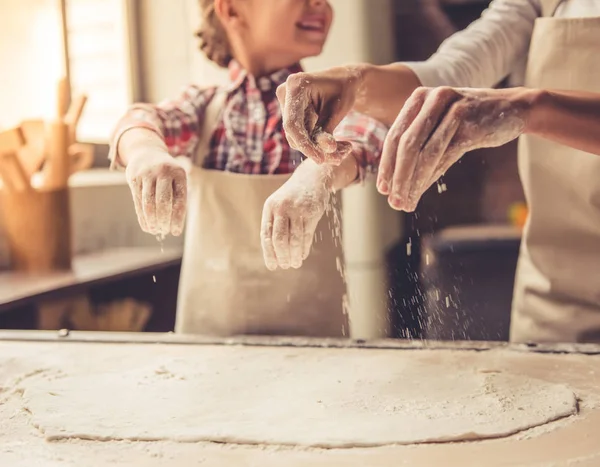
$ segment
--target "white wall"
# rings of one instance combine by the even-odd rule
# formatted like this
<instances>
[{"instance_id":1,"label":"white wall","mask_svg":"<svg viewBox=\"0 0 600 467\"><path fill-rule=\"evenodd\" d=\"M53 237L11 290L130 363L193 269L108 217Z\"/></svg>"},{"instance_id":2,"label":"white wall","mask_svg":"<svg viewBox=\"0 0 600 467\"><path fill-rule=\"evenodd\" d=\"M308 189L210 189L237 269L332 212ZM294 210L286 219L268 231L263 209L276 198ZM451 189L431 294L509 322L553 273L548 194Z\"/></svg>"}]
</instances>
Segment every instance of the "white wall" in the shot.
<instances>
[{"instance_id":1,"label":"white wall","mask_svg":"<svg viewBox=\"0 0 600 467\"><path fill-rule=\"evenodd\" d=\"M177 93L186 82L196 82L205 85L221 84L227 77L227 72L206 59L198 49L196 39L193 35L200 18L198 0L139 0L139 8L141 27L140 41L143 45L141 53L144 98L154 102ZM328 42L323 53L318 57L307 59L303 64L308 71L326 68L333 66L366 61L373 63L386 63L393 59L394 52L391 28L393 0L330 0L335 12L335 18Z\"/></svg>"},{"instance_id":2,"label":"white wall","mask_svg":"<svg viewBox=\"0 0 600 467\"><path fill-rule=\"evenodd\" d=\"M351 305L352 335L356 338L369 338L385 336L388 332L386 271L384 261L384 251L398 239L401 217L389 208L385 198L377 194L372 182L363 187L353 187L344 191L344 240ZM194 82L205 85L217 84L226 79L226 72L213 65L197 50L197 42L193 36L199 17L197 0L141 0L140 8L142 29L141 42L145 46L142 52L144 97L153 102L176 94L185 83ZM322 56L304 61L306 70L315 70L333 66L359 62L386 63L394 59L392 24L392 0L331 0L336 15L330 37Z\"/></svg>"},{"instance_id":3,"label":"white wall","mask_svg":"<svg viewBox=\"0 0 600 467\"><path fill-rule=\"evenodd\" d=\"M51 115L55 107L56 83L63 70L62 51L62 44L60 36L60 22L56 0L0 0L0 62L2 69L0 73L0 129L18 125L22 119Z\"/></svg>"},{"instance_id":4,"label":"white wall","mask_svg":"<svg viewBox=\"0 0 600 467\"><path fill-rule=\"evenodd\" d=\"M227 72L206 59L198 49L198 42L193 33L198 25L200 16L197 0L140 0L139 9L141 28L140 34L142 70L141 77L144 100L155 102L176 95L184 85L193 82L209 85L221 84L227 77Z\"/></svg>"},{"instance_id":5,"label":"white wall","mask_svg":"<svg viewBox=\"0 0 600 467\"><path fill-rule=\"evenodd\" d=\"M22 119L39 117L50 114L55 107L55 84L61 72L62 63L61 56L60 26L56 0L0 0L0 64L2 70L0 74L0 130L18 125ZM0 212L0 270L8 265L8 248L3 238L1 226L2 222L2 212Z\"/></svg>"}]
</instances>

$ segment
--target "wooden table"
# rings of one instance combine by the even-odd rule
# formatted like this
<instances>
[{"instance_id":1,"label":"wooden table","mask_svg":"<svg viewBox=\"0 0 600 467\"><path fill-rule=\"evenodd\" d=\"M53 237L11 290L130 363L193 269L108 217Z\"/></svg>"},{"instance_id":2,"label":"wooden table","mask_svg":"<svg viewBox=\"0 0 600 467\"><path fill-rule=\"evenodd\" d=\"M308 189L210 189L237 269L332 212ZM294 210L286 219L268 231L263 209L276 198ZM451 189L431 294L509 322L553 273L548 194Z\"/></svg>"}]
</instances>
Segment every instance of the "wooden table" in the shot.
<instances>
[{"instance_id":1,"label":"wooden table","mask_svg":"<svg viewBox=\"0 0 600 467\"><path fill-rule=\"evenodd\" d=\"M82 458L89 467L110 465L136 467L197 466L243 466L280 467L328 466L369 467L384 466L443 467L558 466L596 467L600 465L600 405L595 402L600 394L600 346L589 345L537 346L477 343L430 343L385 340L379 341L359 341L253 337L225 340L169 334L123 334L73 333L61 337L55 332L0 332L0 402L0 460L0 465L21 466L37 465L64 467L80 464ZM73 374L81 368L94 372L103 364L114 362L115 367L129 367L136 358L145 365L159 365L171 360L181 365L187 360L209 359L214 366L224 346L228 347L229 363L233 352L241 358L266 359L279 352L294 353L289 365L305 356L314 359L316 353L328 359L333 353L346 356L347 361L341 365L351 372L359 352L373 353L389 363L391 358L400 365L409 361L413 364L426 366L433 361L487 368L530 376L550 382L569 385L581 400L579 414L546 430L483 441L344 449L323 449L261 445L235 445L205 442L178 443L171 441L92 441L78 438L54 442L44 440L44 434L31 424L32 414L22 409L21 392L6 381L23 381L36 375L35 370L41 368L50 373ZM373 372L393 372L393 368L375 366Z\"/></svg>"}]
</instances>

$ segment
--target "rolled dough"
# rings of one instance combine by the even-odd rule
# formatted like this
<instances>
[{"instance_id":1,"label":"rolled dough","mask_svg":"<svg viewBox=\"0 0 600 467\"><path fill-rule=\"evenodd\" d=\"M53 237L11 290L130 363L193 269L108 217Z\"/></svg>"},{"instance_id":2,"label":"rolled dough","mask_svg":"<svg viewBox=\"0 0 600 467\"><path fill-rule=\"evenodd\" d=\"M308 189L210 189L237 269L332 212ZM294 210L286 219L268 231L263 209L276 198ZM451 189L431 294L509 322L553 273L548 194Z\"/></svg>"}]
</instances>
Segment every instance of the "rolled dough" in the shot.
<instances>
[{"instance_id":1,"label":"rolled dough","mask_svg":"<svg viewBox=\"0 0 600 467\"><path fill-rule=\"evenodd\" d=\"M433 361L426 365L410 365L410 358L391 366L392 358L383 365L370 350L360 351L350 363L343 353L334 351L305 353L299 359L292 348L263 355L259 349L249 349L241 359L239 351L229 354L221 349L218 358L164 359L160 361L122 364L112 371L108 368L94 368L44 379L26 380L21 384L25 407L31 412L33 423L50 441L68 439L199 442L204 441L250 444L292 445L334 448L474 440L503 437L577 413L577 400L570 388L519 375L452 366Z\"/></svg>"}]
</instances>

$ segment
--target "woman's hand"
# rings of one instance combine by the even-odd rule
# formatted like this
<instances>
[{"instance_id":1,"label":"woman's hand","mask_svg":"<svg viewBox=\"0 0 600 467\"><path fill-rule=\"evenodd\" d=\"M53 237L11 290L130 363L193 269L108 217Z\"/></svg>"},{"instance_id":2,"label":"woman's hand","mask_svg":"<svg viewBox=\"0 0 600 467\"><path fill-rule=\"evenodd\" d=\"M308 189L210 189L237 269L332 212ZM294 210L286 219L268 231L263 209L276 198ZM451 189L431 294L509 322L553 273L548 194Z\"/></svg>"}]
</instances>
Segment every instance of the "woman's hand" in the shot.
<instances>
[{"instance_id":1,"label":"woman's hand","mask_svg":"<svg viewBox=\"0 0 600 467\"><path fill-rule=\"evenodd\" d=\"M282 108L284 130L288 141L293 148L298 150L318 164L324 163L339 164L351 150L351 145L346 142L337 142L332 135L333 131L354 105L359 86L360 74L359 68L347 67L341 67L315 73L299 73L291 75L277 90L277 96Z\"/></svg>"},{"instance_id":2,"label":"woman's hand","mask_svg":"<svg viewBox=\"0 0 600 467\"><path fill-rule=\"evenodd\" d=\"M283 269L296 268L300 267L309 254L317 226L326 210L330 199L332 183L331 168L324 168L308 160L303 162L288 181L267 199L263 211L261 231L261 239L265 263L268 269L274 270L279 267Z\"/></svg>"},{"instance_id":3,"label":"woman's hand","mask_svg":"<svg viewBox=\"0 0 600 467\"><path fill-rule=\"evenodd\" d=\"M126 177L131 190L139 223L143 231L155 235L166 235L171 234L177 236L181 235L184 226L187 200L187 176L183 167L172 157L168 153L160 151L148 154L142 152L135 156L129 158L126 171Z\"/></svg>"},{"instance_id":4,"label":"woman's hand","mask_svg":"<svg viewBox=\"0 0 600 467\"><path fill-rule=\"evenodd\" d=\"M422 194L467 152L479 148L500 146L518 137L525 128L531 104L531 93L523 89L496 90L492 89L458 89L443 87L439 88L417 88L407 101L390 130L385 142L378 175L377 186L380 193L388 196L389 204L396 210L414 211Z\"/></svg>"}]
</instances>

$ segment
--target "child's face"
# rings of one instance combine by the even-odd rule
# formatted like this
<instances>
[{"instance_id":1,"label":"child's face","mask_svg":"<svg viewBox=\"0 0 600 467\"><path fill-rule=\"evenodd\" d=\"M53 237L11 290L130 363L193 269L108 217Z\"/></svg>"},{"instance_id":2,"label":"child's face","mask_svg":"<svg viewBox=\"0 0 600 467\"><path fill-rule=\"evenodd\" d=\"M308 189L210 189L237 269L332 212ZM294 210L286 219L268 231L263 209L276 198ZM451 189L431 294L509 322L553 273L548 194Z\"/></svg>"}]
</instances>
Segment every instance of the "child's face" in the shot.
<instances>
[{"instance_id":1,"label":"child's face","mask_svg":"<svg viewBox=\"0 0 600 467\"><path fill-rule=\"evenodd\" d=\"M237 0L241 28L236 28L242 37L242 45L250 57L259 59L263 57L273 64L283 67L289 65L307 57L319 55L322 51L331 25L333 14L332 8L327 0Z\"/></svg>"}]
</instances>

